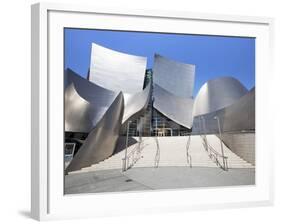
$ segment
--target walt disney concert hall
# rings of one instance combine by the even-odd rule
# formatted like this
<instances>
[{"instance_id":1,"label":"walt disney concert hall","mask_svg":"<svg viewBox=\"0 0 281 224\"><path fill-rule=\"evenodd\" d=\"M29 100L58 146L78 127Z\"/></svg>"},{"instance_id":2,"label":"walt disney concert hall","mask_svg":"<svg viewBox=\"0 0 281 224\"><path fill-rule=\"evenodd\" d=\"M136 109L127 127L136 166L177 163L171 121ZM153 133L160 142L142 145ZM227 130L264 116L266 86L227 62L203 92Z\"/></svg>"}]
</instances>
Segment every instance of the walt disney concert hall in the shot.
<instances>
[{"instance_id":1,"label":"walt disney concert hall","mask_svg":"<svg viewBox=\"0 0 281 224\"><path fill-rule=\"evenodd\" d=\"M251 164L255 164L255 150L236 145L241 141L241 133L255 133L255 88L248 90L236 79L230 76L220 77L206 82L200 89L197 95L193 95L194 83L196 79L196 65L179 62L158 54L154 54L154 64L152 69L147 69L147 58L115 51L93 43L91 51L91 57L88 75L85 79L70 69L65 69L65 161L65 172L67 173L80 170L106 160L116 153L118 142L123 138L124 150L128 148L130 137L138 137L140 143L144 137L157 138L175 136L202 136L204 145L208 145L207 135L212 134L218 136L221 142L226 145L234 152ZM223 155L212 153L210 148L210 155L222 169L227 169ZM127 163L126 158L123 162L123 170L126 170ZM239 140L234 136L240 136ZM220 155L222 160L218 159Z\"/></svg>"}]
</instances>

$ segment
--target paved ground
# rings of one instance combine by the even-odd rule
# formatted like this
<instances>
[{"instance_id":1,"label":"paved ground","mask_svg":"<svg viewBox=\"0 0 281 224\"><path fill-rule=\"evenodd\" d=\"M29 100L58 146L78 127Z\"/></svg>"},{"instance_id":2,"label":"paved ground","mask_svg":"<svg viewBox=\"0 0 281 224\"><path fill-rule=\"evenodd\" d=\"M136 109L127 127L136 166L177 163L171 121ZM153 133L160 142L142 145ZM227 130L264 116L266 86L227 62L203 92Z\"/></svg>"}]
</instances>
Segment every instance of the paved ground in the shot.
<instances>
[{"instance_id":1,"label":"paved ground","mask_svg":"<svg viewBox=\"0 0 281 224\"><path fill-rule=\"evenodd\" d=\"M125 172L121 172L120 169L104 170L67 175L65 178L65 194L88 193L109 192L132 191L152 190L163 189L188 188L197 187L233 186L236 185L251 185L255 184L255 168L243 168L229 169L229 171L224 171L220 168L204 167L195 167L191 168L184 166L186 167L170 167L148 168L133 168Z\"/></svg>"}]
</instances>

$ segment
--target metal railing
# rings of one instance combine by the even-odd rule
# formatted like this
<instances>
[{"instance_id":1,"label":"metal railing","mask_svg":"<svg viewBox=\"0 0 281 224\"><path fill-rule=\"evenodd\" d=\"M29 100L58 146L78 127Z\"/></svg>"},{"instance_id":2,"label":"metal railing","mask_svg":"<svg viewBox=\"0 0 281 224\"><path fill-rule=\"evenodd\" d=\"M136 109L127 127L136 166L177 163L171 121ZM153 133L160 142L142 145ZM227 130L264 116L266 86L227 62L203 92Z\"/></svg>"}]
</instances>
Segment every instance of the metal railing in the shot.
<instances>
[{"instance_id":1,"label":"metal railing","mask_svg":"<svg viewBox=\"0 0 281 224\"><path fill-rule=\"evenodd\" d=\"M123 172L133 167L136 162L141 158L141 152L144 147L143 145L142 132L142 124L140 120L138 125L140 125L139 130L139 138L137 143L135 147L128 153L128 147L129 133L130 125L131 121L128 121L127 125L127 129L126 142L125 155L123 159L122 157L122 170Z\"/></svg>"},{"instance_id":2,"label":"metal railing","mask_svg":"<svg viewBox=\"0 0 281 224\"><path fill-rule=\"evenodd\" d=\"M139 141L135 147L128 153L126 157L122 159L122 170L123 172L133 167L136 162L141 158L141 152L144 147L143 146L143 141Z\"/></svg>"},{"instance_id":3,"label":"metal railing","mask_svg":"<svg viewBox=\"0 0 281 224\"><path fill-rule=\"evenodd\" d=\"M187 165L188 163L191 169L192 167L192 158L190 154L189 153L189 149L191 140L191 136L189 134L186 146L186 151L187 161Z\"/></svg>"},{"instance_id":4,"label":"metal railing","mask_svg":"<svg viewBox=\"0 0 281 224\"><path fill-rule=\"evenodd\" d=\"M153 128L152 133L154 134L152 135L159 136L173 136L173 129L171 128Z\"/></svg>"},{"instance_id":5,"label":"metal railing","mask_svg":"<svg viewBox=\"0 0 281 224\"><path fill-rule=\"evenodd\" d=\"M158 137L153 138L155 139L157 148L154 161L154 167L157 168L158 168L160 159L160 149L159 144Z\"/></svg>"},{"instance_id":6,"label":"metal railing","mask_svg":"<svg viewBox=\"0 0 281 224\"><path fill-rule=\"evenodd\" d=\"M217 166L218 166L224 170L227 171L228 169L228 160L227 162L228 157L221 154L216 151L213 147L208 144L207 139L205 135L201 136L201 137L203 141L203 145L205 149L208 153L209 156L211 160L215 162ZM222 164L221 162L220 160L222 160Z\"/></svg>"}]
</instances>

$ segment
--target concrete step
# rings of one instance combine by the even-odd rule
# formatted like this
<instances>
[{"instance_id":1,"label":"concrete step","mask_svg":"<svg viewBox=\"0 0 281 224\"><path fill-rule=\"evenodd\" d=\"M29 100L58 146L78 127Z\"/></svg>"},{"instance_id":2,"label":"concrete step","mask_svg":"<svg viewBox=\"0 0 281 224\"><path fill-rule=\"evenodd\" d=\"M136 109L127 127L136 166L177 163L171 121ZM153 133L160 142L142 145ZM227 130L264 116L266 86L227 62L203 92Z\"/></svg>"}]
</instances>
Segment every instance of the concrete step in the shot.
<instances>
[{"instance_id":1,"label":"concrete step","mask_svg":"<svg viewBox=\"0 0 281 224\"><path fill-rule=\"evenodd\" d=\"M223 143L223 145L224 155L228 157L227 160L229 168L246 168L244 167L254 168L254 166L243 159L234 153ZM216 150L219 153L221 153L221 143L219 138L215 135L208 135L206 136L207 138L208 144L212 146L212 148ZM220 162L222 162L222 159L219 159Z\"/></svg>"},{"instance_id":2,"label":"concrete step","mask_svg":"<svg viewBox=\"0 0 281 224\"><path fill-rule=\"evenodd\" d=\"M160 159L158 165L159 167L163 166L184 166L189 167L191 164L187 163L186 152L186 146L188 137L158 137L158 139L160 150ZM192 160L192 167L217 167L214 161L211 160L208 154L203 145L201 136L192 136L189 149L189 154ZM133 167L154 167L155 161L155 156L157 151L156 142L154 137L143 137L141 156L137 162L135 163ZM122 151L97 164L93 164L92 166L84 168L78 171L70 172L73 173L89 172L92 171L114 169L122 169L122 158L124 158L124 151ZM223 146L225 154L228 158L228 164L229 168L255 168L251 164L247 162L235 154L227 147L224 144ZM220 141L217 136L213 135L207 135L207 141L219 154L221 151ZM130 146L127 150L129 155L136 147L137 143ZM135 138L136 142L139 138Z\"/></svg>"}]
</instances>

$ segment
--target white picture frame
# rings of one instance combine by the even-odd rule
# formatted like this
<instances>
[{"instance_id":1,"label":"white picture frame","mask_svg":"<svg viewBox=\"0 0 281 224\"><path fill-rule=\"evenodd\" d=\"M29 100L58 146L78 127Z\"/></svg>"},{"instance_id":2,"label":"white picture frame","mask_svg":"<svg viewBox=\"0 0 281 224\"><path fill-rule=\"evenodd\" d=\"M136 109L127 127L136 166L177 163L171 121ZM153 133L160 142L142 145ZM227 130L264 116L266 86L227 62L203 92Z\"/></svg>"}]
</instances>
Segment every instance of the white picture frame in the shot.
<instances>
[{"instance_id":1,"label":"white picture frame","mask_svg":"<svg viewBox=\"0 0 281 224\"><path fill-rule=\"evenodd\" d=\"M198 209L271 205L273 201L273 148L269 133L271 121L268 98L271 91L272 80L273 19L269 18L209 14L196 13L116 9L103 9L90 6L39 3L32 6L32 131L31 210L32 217L38 220L44 220L68 218L95 217L173 211L184 211L190 209ZM120 30L149 31L214 35L239 36L250 36L256 38L256 180L255 186L227 187L196 189L183 189L142 192L71 195L63 195L64 172L63 151L64 147L63 136L63 27L115 29Z\"/></svg>"}]
</instances>

